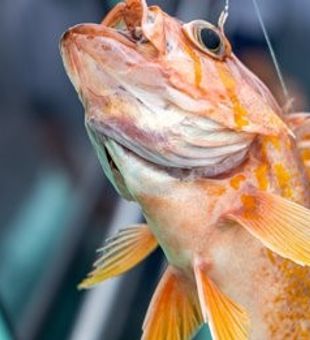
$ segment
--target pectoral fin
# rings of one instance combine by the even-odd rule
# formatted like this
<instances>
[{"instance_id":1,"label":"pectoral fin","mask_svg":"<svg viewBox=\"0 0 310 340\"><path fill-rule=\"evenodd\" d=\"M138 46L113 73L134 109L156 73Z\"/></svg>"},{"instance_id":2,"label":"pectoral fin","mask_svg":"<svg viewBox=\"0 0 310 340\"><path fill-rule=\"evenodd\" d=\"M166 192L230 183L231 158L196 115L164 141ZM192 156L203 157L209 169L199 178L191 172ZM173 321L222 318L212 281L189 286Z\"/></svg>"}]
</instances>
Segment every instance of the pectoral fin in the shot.
<instances>
[{"instance_id":1,"label":"pectoral fin","mask_svg":"<svg viewBox=\"0 0 310 340\"><path fill-rule=\"evenodd\" d=\"M246 311L222 292L220 290L215 284L202 270L199 265L195 265L194 268L200 304L205 323L208 320L213 340L244 340L248 339L249 319Z\"/></svg>"},{"instance_id":2,"label":"pectoral fin","mask_svg":"<svg viewBox=\"0 0 310 340\"><path fill-rule=\"evenodd\" d=\"M192 338L199 327L203 322L196 293L195 286L188 282L182 277L172 268L168 267L161 280L157 288L153 297L146 316L143 327L143 333L142 340L187 340Z\"/></svg>"},{"instance_id":3,"label":"pectoral fin","mask_svg":"<svg viewBox=\"0 0 310 340\"><path fill-rule=\"evenodd\" d=\"M148 256L151 252L155 250L158 245L156 239L150 231L147 225L141 225L137 226L133 226L122 230L114 237L107 239L105 246L99 250L103 255L94 263L95 270L91 272L88 276L79 286L79 288L89 288L103 281L112 277L117 276L127 271L132 268Z\"/></svg>"},{"instance_id":4,"label":"pectoral fin","mask_svg":"<svg viewBox=\"0 0 310 340\"><path fill-rule=\"evenodd\" d=\"M310 179L310 113L293 113L295 114L290 114L286 116L286 118L291 126L293 126L296 137L297 146L299 150L301 158L306 168L309 179Z\"/></svg>"},{"instance_id":5,"label":"pectoral fin","mask_svg":"<svg viewBox=\"0 0 310 340\"><path fill-rule=\"evenodd\" d=\"M237 222L247 229L250 233L261 241L265 246L281 256L289 259L301 265L310 265L310 210L300 205L276 195L264 192L256 192L253 194L241 196L243 207L237 211L230 213L227 217Z\"/></svg>"},{"instance_id":6,"label":"pectoral fin","mask_svg":"<svg viewBox=\"0 0 310 340\"><path fill-rule=\"evenodd\" d=\"M307 131L309 129L310 117L310 113L308 112L299 112L297 113L291 113L284 116L284 118L286 122L293 131L293 132L298 134L300 130L304 130L305 126Z\"/></svg>"}]
</instances>

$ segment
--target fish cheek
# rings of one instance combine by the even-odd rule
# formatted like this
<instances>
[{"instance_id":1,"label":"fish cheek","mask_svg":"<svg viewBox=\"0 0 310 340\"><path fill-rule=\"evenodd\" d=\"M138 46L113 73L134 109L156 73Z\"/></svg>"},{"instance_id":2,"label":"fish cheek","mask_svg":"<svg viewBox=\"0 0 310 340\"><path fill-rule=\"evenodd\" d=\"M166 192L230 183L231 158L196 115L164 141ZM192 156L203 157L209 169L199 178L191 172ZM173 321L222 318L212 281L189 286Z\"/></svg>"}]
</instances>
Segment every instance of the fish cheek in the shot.
<instances>
[{"instance_id":1,"label":"fish cheek","mask_svg":"<svg viewBox=\"0 0 310 340\"><path fill-rule=\"evenodd\" d=\"M149 225L156 237L167 258L168 262L173 264L174 266L184 268L190 265L192 256L191 257L192 250L191 243L188 241L191 239L190 234L194 229L194 223L188 218L186 218L187 212L182 206L180 207L169 197L162 197L155 195L146 194L139 196L138 200L141 206L144 215Z\"/></svg>"}]
</instances>

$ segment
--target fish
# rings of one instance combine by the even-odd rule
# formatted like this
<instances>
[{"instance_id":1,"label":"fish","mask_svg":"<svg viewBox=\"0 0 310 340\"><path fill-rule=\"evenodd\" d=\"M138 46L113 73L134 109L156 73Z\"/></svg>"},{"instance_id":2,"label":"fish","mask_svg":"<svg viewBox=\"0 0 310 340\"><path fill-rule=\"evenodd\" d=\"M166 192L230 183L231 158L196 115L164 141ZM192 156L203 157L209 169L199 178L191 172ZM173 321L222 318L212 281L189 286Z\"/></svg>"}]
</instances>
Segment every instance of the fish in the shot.
<instances>
[{"instance_id":1,"label":"fish","mask_svg":"<svg viewBox=\"0 0 310 340\"><path fill-rule=\"evenodd\" d=\"M60 49L65 69L85 109L85 124L87 132L106 176L122 197L140 205L146 224L129 226L107 240L93 269L78 288L85 289L95 286L108 279L123 274L141 262L157 248L161 248L167 261L167 266L154 293L143 324L141 340L191 340L203 324L208 323L213 340L310 339L310 192L309 188L310 160L310 116L306 113L285 113L265 84L236 57L224 30L225 12L216 25L204 20L196 20L185 23L169 15L157 6L148 6L145 0L127 0L117 4L100 23L86 23L69 28L61 38Z\"/></svg>"}]
</instances>

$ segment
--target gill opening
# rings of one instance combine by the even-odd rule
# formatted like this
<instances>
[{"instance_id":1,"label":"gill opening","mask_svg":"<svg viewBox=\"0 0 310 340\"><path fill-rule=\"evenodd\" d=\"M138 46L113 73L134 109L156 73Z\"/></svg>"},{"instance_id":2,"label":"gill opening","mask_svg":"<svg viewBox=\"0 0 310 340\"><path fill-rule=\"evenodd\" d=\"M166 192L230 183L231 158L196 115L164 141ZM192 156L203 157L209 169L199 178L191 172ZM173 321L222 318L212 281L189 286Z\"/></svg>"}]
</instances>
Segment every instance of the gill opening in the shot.
<instances>
[{"instance_id":1,"label":"gill opening","mask_svg":"<svg viewBox=\"0 0 310 340\"><path fill-rule=\"evenodd\" d=\"M252 0L258 20L262 30L265 39L275 68L283 93L286 102L285 106L285 110L288 111L292 108L292 100L289 95L288 89L281 71L279 63L272 44L261 13L257 0Z\"/></svg>"}]
</instances>

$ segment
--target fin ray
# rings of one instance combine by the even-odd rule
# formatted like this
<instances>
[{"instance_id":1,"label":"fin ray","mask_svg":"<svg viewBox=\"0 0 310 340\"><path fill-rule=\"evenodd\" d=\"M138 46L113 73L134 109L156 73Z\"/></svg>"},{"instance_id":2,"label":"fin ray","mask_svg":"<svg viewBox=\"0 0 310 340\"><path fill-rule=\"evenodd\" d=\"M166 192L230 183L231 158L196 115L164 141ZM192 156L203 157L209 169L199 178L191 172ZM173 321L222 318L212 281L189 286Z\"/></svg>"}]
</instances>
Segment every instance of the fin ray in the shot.
<instances>
[{"instance_id":1,"label":"fin ray","mask_svg":"<svg viewBox=\"0 0 310 340\"><path fill-rule=\"evenodd\" d=\"M157 248L158 244L155 238L149 229L147 225L143 224L144 225L129 227L120 231L117 235L106 240L105 246L100 249L102 255L94 264L95 269L89 273L87 278L80 283L79 288L88 288L97 284L105 280L121 274L129 270L139 263L153 251Z\"/></svg>"},{"instance_id":2,"label":"fin ray","mask_svg":"<svg viewBox=\"0 0 310 340\"><path fill-rule=\"evenodd\" d=\"M299 113L294 113L286 115L285 118L288 123L292 128L296 134L296 138L297 146L299 150L300 156L305 166L309 180L310 178L310 112L301 112Z\"/></svg>"},{"instance_id":3,"label":"fin ray","mask_svg":"<svg viewBox=\"0 0 310 340\"><path fill-rule=\"evenodd\" d=\"M208 319L212 336L214 340L223 340L221 339L230 340L244 340L248 339L248 335L249 319L246 311L240 306L220 291L211 279L203 273L202 269L196 264L194 268L200 304L205 322Z\"/></svg>"},{"instance_id":4,"label":"fin ray","mask_svg":"<svg viewBox=\"0 0 310 340\"><path fill-rule=\"evenodd\" d=\"M235 212L229 213L228 217L236 221L248 230L251 234L257 238L268 248L284 258L287 258L301 265L310 265L310 210L298 204L276 195L265 192L256 192L251 196L255 204L249 209L241 209Z\"/></svg>"},{"instance_id":5,"label":"fin ray","mask_svg":"<svg viewBox=\"0 0 310 340\"><path fill-rule=\"evenodd\" d=\"M192 288L172 267L168 267L161 280L155 292L148 310L143 326L143 333L142 340L157 340L161 339L170 340L187 340L191 338L203 322L195 289Z\"/></svg>"}]
</instances>

